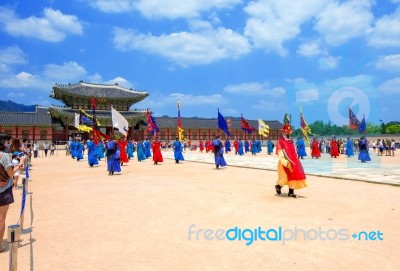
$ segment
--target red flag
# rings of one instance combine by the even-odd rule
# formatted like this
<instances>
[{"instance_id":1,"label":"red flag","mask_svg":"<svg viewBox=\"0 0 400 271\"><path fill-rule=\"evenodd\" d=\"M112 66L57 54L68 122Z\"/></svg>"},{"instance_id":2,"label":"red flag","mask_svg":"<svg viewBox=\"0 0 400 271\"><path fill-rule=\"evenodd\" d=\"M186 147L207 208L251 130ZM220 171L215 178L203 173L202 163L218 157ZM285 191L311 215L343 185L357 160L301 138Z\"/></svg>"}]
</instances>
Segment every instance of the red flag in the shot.
<instances>
[{"instance_id":1,"label":"red flag","mask_svg":"<svg viewBox=\"0 0 400 271\"><path fill-rule=\"evenodd\" d=\"M251 131L257 130L249 124L247 120L243 118L243 116L242 114L241 121L241 126L242 130L243 130L250 134L253 132Z\"/></svg>"},{"instance_id":2,"label":"red flag","mask_svg":"<svg viewBox=\"0 0 400 271\"><path fill-rule=\"evenodd\" d=\"M92 108L95 110L97 106L96 101L96 99L92 96L91 98Z\"/></svg>"},{"instance_id":3,"label":"red flag","mask_svg":"<svg viewBox=\"0 0 400 271\"><path fill-rule=\"evenodd\" d=\"M350 108L349 109L349 126L353 129L357 130L360 124L360 122L356 116Z\"/></svg>"}]
</instances>

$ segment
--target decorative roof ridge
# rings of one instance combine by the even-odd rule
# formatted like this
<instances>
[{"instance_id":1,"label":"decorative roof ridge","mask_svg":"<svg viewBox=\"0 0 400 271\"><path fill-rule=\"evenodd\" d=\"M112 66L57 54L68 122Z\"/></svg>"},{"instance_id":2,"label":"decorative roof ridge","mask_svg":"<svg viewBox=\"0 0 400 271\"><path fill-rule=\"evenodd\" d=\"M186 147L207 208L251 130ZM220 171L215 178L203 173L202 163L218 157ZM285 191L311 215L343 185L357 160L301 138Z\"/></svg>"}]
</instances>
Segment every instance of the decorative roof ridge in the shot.
<instances>
[{"instance_id":1,"label":"decorative roof ridge","mask_svg":"<svg viewBox=\"0 0 400 271\"><path fill-rule=\"evenodd\" d=\"M71 107L64 105L56 105L52 104L50 107L62 108L71 109L73 109Z\"/></svg>"},{"instance_id":2,"label":"decorative roof ridge","mask_svg":"<svg viewBox=\"0 0 400 271\"><path fill-rule=\"evenodd\" d=\"M131 88L126 88L121 86L120 87L118 83L112 84L107 84L93 83L89 83L81 81L80 82L73 84L61 84L55 83L55 86L61 87L65 87L70 88L78 86L94 86L104 88L117 88L123 91L131 93L143 94L147 94L149 93L145 90L134 90Z\"/></svg>"}]
</instances>

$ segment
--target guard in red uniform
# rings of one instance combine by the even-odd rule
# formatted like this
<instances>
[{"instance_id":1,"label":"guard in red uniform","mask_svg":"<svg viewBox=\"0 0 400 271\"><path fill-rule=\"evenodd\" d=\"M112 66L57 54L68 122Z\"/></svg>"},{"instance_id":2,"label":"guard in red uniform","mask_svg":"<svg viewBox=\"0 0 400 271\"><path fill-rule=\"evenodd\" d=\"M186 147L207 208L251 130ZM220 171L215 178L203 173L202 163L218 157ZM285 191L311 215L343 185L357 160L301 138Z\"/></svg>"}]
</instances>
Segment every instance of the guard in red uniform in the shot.
<instances>
[{"instance_id":1,"label":"guard in red uniform","mask_svg":"<svg viewBox=\"0 0 400 271\"><path fill-rule=\"evenodd\" d=\"M313 138L313 140L311 144L311 150L312 148L311 156L313 159L314 157L318 159L320 157L321 157L320 149L318 140L315 138Z\"/></svg>"},{"instance_id":2,"label":"guard in red uniform","mask_svg":"<svg viewBox=\"0 0 400 271\"><path fill-rule=\"evenodd\" d=\"M278 139L276 152L279 158L278 163L277 169L278 173L278 178L277 183L275 187L277 194L281 194L281 189L284 185L288 185L289 189L288 196L296 198L298 196L294 193L294 189L299 189L307 187L306 177L301 163L296 152L296 148L294 143L290 136L292 132L288 116L285 113L284 124L282 130L283 134L279 141Z\"/></svg>"},{"instance_id":3,"label":"guard in red uniform","mask_svg":"<svg viewBox=\"0 0 400 271\"><path fill-rule=\"evenodd\" d=\"M339 148L338 143L336 139L336 137L333 137L330 144L331 149L330 151L331 157L337 158L339 155Z\"/></svg>"},{"instance_id":4,"label":"guard in red uniform","mask_svg":"<svg viewBox=\"0 0 400 271\"><path fill-rule=\"evenodd\" d=\"M163 157L161 151L161 144L158 140L158 137L155 137L154 141L152 142L151 146L153 153L153 157L154 165L156 165L160 162L163 162Z\"/></svg>"}]
</instances>

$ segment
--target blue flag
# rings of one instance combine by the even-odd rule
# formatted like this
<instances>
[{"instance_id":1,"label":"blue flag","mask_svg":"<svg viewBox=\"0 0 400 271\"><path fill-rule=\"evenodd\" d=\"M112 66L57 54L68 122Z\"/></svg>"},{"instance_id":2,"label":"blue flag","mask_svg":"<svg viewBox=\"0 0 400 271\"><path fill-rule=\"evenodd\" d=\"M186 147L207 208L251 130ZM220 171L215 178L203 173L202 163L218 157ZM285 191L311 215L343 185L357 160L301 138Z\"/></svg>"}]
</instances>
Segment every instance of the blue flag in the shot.
<instances>
[{"instance_id":1,"label":"blue flag","mask_svg":"<svg viewBox=\"0 0 400 271\"><path fill-rule=\"evenodd\" d=\"M230 136L229 130L227 122L224 117L220 114L219 109L218 112L218 128L225 132L226 135L229 136Z\"/></svg>"},{"instance_id":2,"label":"blue flag","mask_svg":"<svg viewBox=\"0 0 400 271\"><path fill-rule=\"evenodd\" d=\"M358 129L359 133L365 133L366 131L366 125L365 116L364 116L357 129Z\"/></svg>"}]
</instances>

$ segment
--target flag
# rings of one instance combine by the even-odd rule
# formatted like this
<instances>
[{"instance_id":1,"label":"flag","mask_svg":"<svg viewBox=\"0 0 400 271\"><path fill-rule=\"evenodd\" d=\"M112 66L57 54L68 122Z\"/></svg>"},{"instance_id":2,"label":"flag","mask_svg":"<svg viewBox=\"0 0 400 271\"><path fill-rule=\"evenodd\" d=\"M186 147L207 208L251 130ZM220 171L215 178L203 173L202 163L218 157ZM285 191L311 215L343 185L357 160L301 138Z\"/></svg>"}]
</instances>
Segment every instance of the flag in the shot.
<instances>
[{"instance_id":1,"label":"flag","mask_svg":"<svg viewBox=\"0 0 400 271\"><path fill-rule=\"evenodd\" d=\"M350 108L349 109L349 124L350 128L355 129L355 130L359 128L360 122L356 116Z\"/></svg>"},{"instance_id":2,"label":"flag","mask_svg":"<svg viewBox=\"0 0 400 271\"><path fill-rule=\"evenodd\" d=\"M82 109L80 111L79 117L79 121L78 130L80 131L89 132L87 133L91 132L95 122L97 125L101 125L94 119L94 117L88 114Z\"/></svg>"},{"instance_id":3,"label":"flag","mask_svg":"<svg viewBox=\"0 0 400 271\"><path fill-rule=\"evenodd\" d=\"M79 125L80 115L81 114L75 113L74 123L74 127L78 129L79 129Z\"/></svg>"},{"instance_id":4,"label":"flag","mask_svg":"<svg viewBox=\"0 0 400 271\"><path fill-rule=\"evenodd\" d=\"M96 101L96 100L92 95L91 99L92 107L92 114L95 115L95 111L97 106Z\"/></svg>"},{"instance_id":5,"label":"flag","mask_svg":"<svg viewBox=\"0 0 400 271\"><path fill-rule=\"evenodd\" d=\"M218 111L218 128L222 130L227 136L230 136L229 128L227 122L224 117L223 117L219 111L219 108Z\"/></svg>"},{"instance_id":6,"label":"flag","mask_svg":"<svg viewBox=\"0 0 400 271\"><path fill-rule=\"evenodd\" d=\"M249 124L247 120L243 118L243 114L241 117L241 126L242 130L248 132L246 133L250 134L253 132L251 131L257 130Z\"/></svg>"},{"instance_id":7,"label":"flag","mask_svg":"<svg viewBox=\"0 0 400 271\"><path fill-rule=\"evenodd\" d=\"M150 133L151 131L151 133L154 137L158 131L159 133L159 129L156 122L155 118L151 115L150 110L147 110L147 120L148 128L147 128Z\"/></svg>"},{"instance_id":8,"label":"flag","mask_svg":"<svg viewBox=\"0 0 400 271\"><path fill-rule=\"evenodd\" d=\"M263 120L259 119L258 120L258 131L259 135L261 135L265 137L268 137L269 135L269 127Z\"/></svg>"},{"instance_id":9,"label":"flag","mask_svg":"<svg viewBox=\"0 0 400 271\"><path fill-rule=\"evenodd\" d=\"M122 114L121 114L111 106L111 111L113 127L118 129L120 133L124 134L125 136L126 137L128 133L129 127L128 121L124 118Z\"/></svg>"},{"instance_id":10,"label":"flag","mask_svg":"<svg viewBox=\"0 0 400 271\"><path fill-rule=\"evenodd\" d=\"M182 127L180 112L180 102L178 98L178 118L177 122L178 130L178 137L180 141L186 140L185 139L183 132L184 132L184 131Z\"/></svg>"},{"instance_id":11,"label":"flag","mask_svg":"<svg viewBox=\"0 0 400 271\"><path fill-rule=\"evenodd\" d=\"M360 133L365 133L366 131L366 124L365 115L364 115L362 120L357 128L357 129L359 132Z\"/></svg>"},{"instance_id":12,"label":"flag","mask_svg":"<svg viewBox=\"0 0 400 271\"><path fill-rule=\"evenodd\" d=\"M309 143L308 135L310 134L311 136L311 130L304 118L303 114L302 113L302 108L300 104L300 122L301 130L306 142Z\"/></svg>"}]
</instances>

